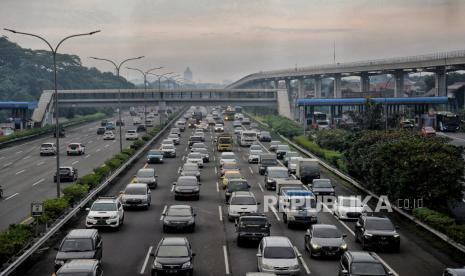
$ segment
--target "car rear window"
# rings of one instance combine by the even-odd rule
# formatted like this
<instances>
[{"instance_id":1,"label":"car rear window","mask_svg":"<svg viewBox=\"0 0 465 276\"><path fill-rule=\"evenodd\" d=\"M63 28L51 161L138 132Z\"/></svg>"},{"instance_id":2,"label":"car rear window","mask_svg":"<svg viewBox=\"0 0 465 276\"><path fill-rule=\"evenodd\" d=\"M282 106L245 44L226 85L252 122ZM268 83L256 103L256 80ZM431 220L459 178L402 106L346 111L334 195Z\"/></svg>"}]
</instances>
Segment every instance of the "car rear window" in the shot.
<instances>
[{"instance_id":1,"label":"car rear window","mask_svg":"<svg viewBox=\"0 0 465 276\"><path fill-rule=\"evenodd\" d=\"M60 251L65 252L87 251L89 251L93 250L93 244L92 239L88 238L78 238L76 239L66 238L62 244L60 250Z\"/></svg>"},{"instance_id":2,"label":"car rear window","mask_svg":"<svg viewBox=\"0 0 465 276\"><path fill-rule=\"evenodd\" d=\"M264 258L281 259L291 259L296 257L294 251L292 247L266 247L264 251Z\"/></svg>"}]
</instances>

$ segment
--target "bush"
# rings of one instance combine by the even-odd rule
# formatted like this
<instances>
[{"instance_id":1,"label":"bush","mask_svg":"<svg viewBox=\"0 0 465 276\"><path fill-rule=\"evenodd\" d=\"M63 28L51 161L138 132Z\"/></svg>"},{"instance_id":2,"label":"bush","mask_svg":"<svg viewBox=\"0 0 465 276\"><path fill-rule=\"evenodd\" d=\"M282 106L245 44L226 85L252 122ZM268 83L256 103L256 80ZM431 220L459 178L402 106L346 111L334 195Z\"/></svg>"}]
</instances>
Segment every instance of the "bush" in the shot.
<instances>
[{"instance_id":1,"label":"bush","mask_svg":"<svg viewBox=\"0 0 465 276\"><path fill-rule=\"evenodd\" d=\"M337 151L342 152L346 150L349 146L350 138L350 132L344 130L338 129L331 129L329 130L321 130L316 132L316 138L315 140L318 145L323 148Z\"/></svg>"},{"instance_id":2,"label":"bush","mask_svg":"<svg viewBox=\"0 0 465 276\"><path fill-rule=\"evenodd\" d=\"M131 145L131 148L135 150L137 150L143 146L144 145L144 141L140 140L138 140L134 141Z\"/></svg>"},{"instance_id":3,"label":"bush","mask_svg":"<svg viewBox=\"0 0 465 276\"><path fill-rule=\"evenodd\" d=\"M149 141L153 136L154 135L146 134L144 135L140 138L144 141Z\"/></svg>"},{"instance_id":4,"label":"bush","mask_svg":"<svg viewBox=\"0 0 465 276\"><path fill-rule=\"evenodd\" d=\"M94 188L100 183L101 177L95 173L90 173L78 179L77 183L83 185L85 185L89 187L89 189L93 189Z\"/></svg>"},{"instance_id":5,"label":"bush","mask_svg":"<svg viewBox=\"0 0 465 276\"><path fill-rule=\"evenodd\" d=\"M45 200L43 203L44 207L44 212L42 216L38 219L42 222L46 222L48 223L52 222L62 215L65 210L69 207L69 203L67 199L63 197L59 198L57 198Z\"/></svg>"},{"instance_id":6,"label":"bush","mask_svg":"<svg viewBox=\"0 0 465 276\"><path fill-rule=\"evenodd\" d=\"M116 158L122 161L123 162L127 160L128 158L129 160L129 155L122 153L118 153L120 154L117 154L113 157Z\"/></svg>"},{"instance_id":7,"label":"bush","mask_svg":"<svg viewBox=\"0 0 465 276\"><path fill-rule=\"evenodd\" d=\"M111 170L105 163L104 165L103 165L99 167L94 169L94 172L97 176L98 182L99 182L110 174Z\"/></svg>"},{"instance_id":8,"label":"bush","mask_svg":"<svg viewBox=\"0 0 465 276\"><path fill-rule=\"evenodd\" d=\"M446 231L446 234L452 239L457 242L463 244L461 245L465 245L465 226L463 225L453 225L449 227L448 227Z\"/></svg>"},{"instance_id":9,"label":"bush","mask_svg":"<svg viewBox=\"0 0 465 276\"><path fill-rule=\"evenodd\" d=\"M413 210L413 216L417 218L421 221L436 229L445 233L447 228L455 224L455 220L451 218L447 215L424 207L422 208L417 208Z\"/></svg>"},{"instance_id":10,"label":"bush","mask_svg":"<svg viewBox=\"0 0 465 276\"><path fill-rule=\"evenodd\" d=\"M122 153L128 155L128 156L132 156L135 152L135 150L131 148L126 148L122 150Z\"/></svg>"},{"instance_id":11,"label":"bush","mask_svg":"<svg viewBox=\"0 0 465 276\"><path fill-rule=\"evenodd\" d=\"M18 224L19 225L10 225L8 229L0 234L0 267L11 258L16 255L17 255L20 250L24 248L33 235L33 230L31 226Z\"/></svg>"},{"instance_id":12,"label":"bush","mask_svg":"<svg viewBox=\"0 0 465 276\"><path fill-rule=\"evenodd\" d=\"M106 162L105 160L105 165L109 167L111 170L115 170L115 169L119 168L120 165L121 167L122 161L119 159L114 157L110 159L109 158Z\"/></svg>"},{"instance_id":13,"label":"bush","mask_svg":"<svg viewBox=\"0 0 465 276\"><path fill-rule=\"evenodd\" d=\"M70 204L73 204L80 201L81 199L85 197L89 190L89 186L84 184L73 184L69 186L68 186L63 189L63 194L64 196Z\"/></svg>"},{"instance_id":14,"label":"bush","mask_svg":"<svg viewBox=\"0 0 465 276\"><path fill-rule=\"evenodd\" d=\"M264 122L270 126L273 130L289 138L291 138L295 136L303 134L303 130L301 126L297 123L294 121L287 118L281 116L269 115L264 117Z\"/></svg>"}]
</instances>

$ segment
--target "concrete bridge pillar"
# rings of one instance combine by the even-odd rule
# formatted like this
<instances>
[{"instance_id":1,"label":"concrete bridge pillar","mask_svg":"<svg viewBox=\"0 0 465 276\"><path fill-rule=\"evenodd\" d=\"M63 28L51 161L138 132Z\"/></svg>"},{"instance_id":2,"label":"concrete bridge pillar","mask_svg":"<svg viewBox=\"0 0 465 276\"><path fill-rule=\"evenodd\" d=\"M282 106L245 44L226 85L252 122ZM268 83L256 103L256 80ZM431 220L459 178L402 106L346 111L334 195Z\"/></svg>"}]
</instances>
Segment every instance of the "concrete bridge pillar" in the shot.
<instances>
[{"instance_id":1,"label":"concrete bridge pillar","mask_svg":"<svg viewBox=\"0 0 465 276\"><path fill-rule=\"evenodd\" d=\"M395 83L394 92L394 97L403 97L404 95L404 82L405 72L402 70L396 70L394 73L394 79Z\"/></svg>"},{"instance_id":2,"label":"concrete bridge pillar","mask_svg":"<svg viewBox=\"0 0 465 276\"><path fill-rule=\"evenodd\" d=\"M322 88L322 80L320 76L315 76L314 79L315 98L321 98L322 96L322 92L321 94Z\"/></svg>"},{"instance_id":3,"label":"concrete bridge pillar","mask_svg":"<svg viewBox=\"0 0 465 276\"><path fill-rule=\"evenodd\" d=\"M341 74L335 74L334 77L334 83L333 98L340 98L342 97L341 80Z\"/></svg>"},{"instance_id":4,"label":"concrete bridge pillar","mask_svg":"<svg viewBox=\"0 0 465 276\"><path fill-rule=\"evenodd\" d=\"M435 96L447 96L447 77L446 68L443 66L436 68L435 77Z\"/></svg>"},{"instance_id":5,"label":"concrete bridge pillar","mask_svg":"<svg viewBox=\"0 0 465 276\"><path fill-rule=\"evenodd\" d=\"M360 92L369 92L370 90L370 80L368 72L362 72L360 76Z\"/></svg>"},{"instance_id":6,"label":"concrete bridge pillar","mask_svg":"<svg viewBox=\"0 0 465 276\"><path fill-rule=\"evenodd\" d=\"M275 80L273 81L274 83L274 88L277 89L279 88L279 80Z\"/></svg>"},{"instance_id":7,"label":"concrete bridge pillar","mask_svg":"<svg viewBox=\"0 0 465 276\"><path fill-rule=\"evenodd\" d=\"M304 78L300 78L299 80L298 78L298 98L305 98L305 83L304 85L305 80Z\"/></svg>"}]
</instances>

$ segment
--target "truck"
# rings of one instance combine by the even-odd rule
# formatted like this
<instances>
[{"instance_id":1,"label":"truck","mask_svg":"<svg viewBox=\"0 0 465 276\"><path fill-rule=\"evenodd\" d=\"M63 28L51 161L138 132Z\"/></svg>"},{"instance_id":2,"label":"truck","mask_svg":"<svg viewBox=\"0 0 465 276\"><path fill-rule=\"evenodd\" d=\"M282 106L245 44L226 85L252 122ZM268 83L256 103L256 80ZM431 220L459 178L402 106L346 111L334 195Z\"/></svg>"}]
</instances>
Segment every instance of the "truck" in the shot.
<instances>
[{"instance_id":1,"label":"truck","mask_svg":"<svg viewBox=\"0 0 465 276\"><path fill-rule=\"evenodd\" d=\"M306 190L307 188L300 180L294 179L277 179L276 182L276 193L279 197L281 195L284 190Z\"/></svg>"},{"instance_id":2,"label":"truck","mask_svg":"<svg viewBox=\"0 0 465 276\"><path fill-rule=\"evenodd\" d=\"M141 118L137 116L134 116L133 119L133 125L137 125L141 124Z\"/></svg>"},{"instance_id":3,"label":"truck","mask_svg":"<svg viewBox=\"0 0 465 276\"><path fill-rule=\"evenodd\" d=\"M270 154L264 153L260 155L259 164L259 171L260 175L264 175L266 170L268 166L277 166L278 162L275 154Z\"/></svg>"},{"instance_id":4,"label":"truck","mask_svg":"<svg viewBox=\"0 0 465 276\"><path fill-rule=\"evenodd\" d=\"M296 169L296 174L297 179L301 180L303 184L307 185L311 183L314 179L318 179L320 178L320 174L319 163L317 159L311 158L301 158L297 164Z\"/></svg>"},{"instance_id":5,"label":"truck","mask_svg":"<svg viewBox=\"0 0 465 276\"><path fill-rule=\"evenodd\" d=\"M279 212L282 212L283 221L289 228L293 225L303 225L307 227L312 224L317 223L317 201L315 195L311 191L304 189L300 190L285 190L279 198Z\"/></svg>"},{"instance_id":6,"label":"truck","mask_svg":"<svg viewBox=\"0 0 465 276\"><path fill-rule=\"evenodd\" d=\"M216 140L217 142L217 150L221 152L222 151L232 151L233 149L233 137L231 133L225 133L225 132L218 135Z\"/></svg>"},{"instance_id":7,"label":"truck","mask_svg":"<svg viewBox=\"0 0 465 276\"><path fill-rule=\"evenodd\" d=\"M239 137L238 142L240 146L250 146L256 142L257 140L257 133L254 131L246 130L244 130L240 132L240 136Z\"/></svg>"}]
</instances>

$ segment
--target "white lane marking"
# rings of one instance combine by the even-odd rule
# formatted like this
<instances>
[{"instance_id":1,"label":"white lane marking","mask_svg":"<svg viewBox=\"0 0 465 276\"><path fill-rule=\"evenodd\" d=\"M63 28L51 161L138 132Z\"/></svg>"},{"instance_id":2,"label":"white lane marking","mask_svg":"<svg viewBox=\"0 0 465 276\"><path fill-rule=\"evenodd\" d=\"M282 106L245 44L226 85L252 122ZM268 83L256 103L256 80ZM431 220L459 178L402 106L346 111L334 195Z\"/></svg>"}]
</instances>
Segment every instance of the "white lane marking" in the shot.
<instances>
[{"instance_id":1,"label":"white lane marking","mask_svg":"<svg viewBox=\"0 0 465 276\"><path fill-rule=\"evenodd\" d=\"M23 152L22 150L18 151L17 150L16 154L19 154Z\"/></svg>"},{"instance_id":2,"label":"white lane marking","mask_svg":"<svg viewBox=\"0 0 465 276\"><path fill-rule=\"evenodd\" d=\"M181 167L179 167L178 170L178 175L181 171Z\"/></svg>"},{"instance_id":3,"label":"white lane marking","mask_svg":"<svg viewBox=\"0 0 465 276\"><path fill-rule=\"evenodd\" d=\"M45 161L40 161L42 162L37 163L37 166L39 166L45 163L43 162Z\"/></svg>"},{"instance_id":4,"label":"white lane marking","mask_svg":"<svg viewBox=\"0 0 465 276\"><path fill-rule=\"evenodd\" d=\"M107 144L103 147L107 148L111 145Z\"/></svg>"},{"instance_id":5,"label":"white lane marking","mask_svg":"<svg viewBox=\"0 0 465 276\"><path fill-rule=\"evenodd\" d=\"M165 205L163 210L162 213L161 218L160 216L160 221L163 220L165 214L167 209L167 205Z\"/></svg>"},{"instance_id":6,"label":"white lane marking","mask_svg":"<svg viewBox=\"0 0 465 276\"><path fill-rule=\"evenodd\" d=\"M25 157L22 159L25 160L31 158L31 155L29 155Z\"/></svg>"},{"instance_id":7,"label":"white lane marking","mask_svg":"<svg viewBox=\"0 0 465 276\"><path fill-rule=\"evenodd\" d=\"M465 141L465 139L457 137L452 136L444 133L442 132L437 132L437 134L441 135L439 136L444 136L452 139L455 140Z\"/></svg>"},{"instance_id":8,"label":"white lane marking","mask_svg":"<svg viewBox=\"0 0 465 276\"><path fill-rule=\"evenodd\" d=\"M42 179L41 179L36 182L31 185L34 186L35 186L39 184L45 180L43 177Z\"/></svg>"},{"instance_id":9,"label":"white lane marking","mask_svg":"<svg viewBox=\"0 0 465 276\"><path fill-rule=\"evenodd\" d=\"M219 185L217 181L216 183L216 189L218 193L219 191Z\"/></svg>"},{"instance_id":10,"label":"white lane marking","mask_svg":"<svg viewBox=\"0 0 465 276\"><path fill-rule=\"evenodd\" d=\"M113 140L112 143L116 143L116 140Z\"/></svg>"},{"instance_id":11,"label":"white lane marking","mask_svg":"<svg viewBox=\"0 0 465 276\"><path fill-rule=\"evenodd\" d=\"M100 148L96 150L96 152L100 152L102 150Z\"/></svg>"},{"instance_id":12,"label":"white lane marking","mask_svg":"<svg viewBox=\"0 0 465 276\"><path fill-rule=\"evenodd\" d=\"M5 158L3 155L1 158L0 156L0 160Z\"/></svg>"},{"instance_id":13,"label":"white lane marking","mask_svg":"<svg viewBox=\"0 0 465 276\"><path fill-rule=\"evenodd\" d=\"M278 221L280 221L281 220L274 206L270 206L270 208Z\"/></svg>"},{"instance_id":14,"label":"white lane marking","mask_svg":"<svg viewBox=\"0 0 465 276\"><path fill-rule=\"evenodd\" d=\"M225 266L225 274L229 275L230 273L229 267L228 254L226 245L223 245L223 250Z\"/></svg>"},{"instance_id":15,"label":"white lane marking","mask_svg":"<svg viewBox=\"0 0 465 276\"><path fill-rule=\"evenodd\" d=\"M185 160L186 156L184 154L182 157L183 162Z\"/></svg>"},{"instance_id":16,"label":"white lane marking","mask_svg":"<svg viewBox=\"0 0 465 276\"><path fill-rule=\"evenodd\" d=\"M90 154L89 154L84 157L84 158L88 158L92 155Z\"/></svg>"},{"instance_id":17,"label":"white lane marking","mask_svg":"<svg viewBox=\"0 0 465 276\"><path fill-rule=\"evenodd\" d=\"M140 274L144 274L145 272L146 267L148 263L150 256L151 253L153 249L153 246L150 246L149 248L146 256L142 267L140 273Z\"/></svg>"},{"instance_id":18,"label":"white lane marking","mask_svg":"<svg viewBox=\"0 0 465 276\"><path fill-rule=\"evenodd\" d=\"M21 170L15 173L15 175L21 174L21 173L25 172L25 169Z\"/></svg>"},{"instance_id":19,"label":"white lane marking","mask_svg":"<svg viewBox=\"0 0 465 276\"><path fill-rule=\"evenodd\" d=\"M307 274L311 274L311 273L305 261L296 246L294 246L294 248L298 255L300 255L300 258L299 256L300 261L302 264Z\"/></svg>"},{"instance_id":20,"label":"white lane marking","mask_svg":"<svg viewBox=\"0 0 465 276\"><path fill-rule=\"evenodd\" d=\"M86 143L89 144L93 143L93 140L90 140Z\"/></svg>"},{"instance_id":21,"label":"white lane marking","mask_svg":"<svg viewBox=\"0 0 465 276\"><path fill-rule=\"evenodd\" d=\"M16 193L6 198L5 201L10 199L20 194L18 193Z\"/></svg>"},{"instance_id":22,"label":"white lane marking","mask_svg":"<svg viewBox=\"0 0 465 276\"><path fill-rule=\"evenodd\" d=\"M218 206L219 214L219 219L221 223L223 220L222 207L220 206Z\"/></svg>"},{"instance_id":23,"label":"white lane marking","mask_svg":"<svg viewBox=\"0 0 465 276\"><path fill-rule=\"evenodd\" d=\"M186 147L185 149L186 153L188 151L188 147Z\"/></svg>"},{"instance_id":24,"label":"white lane marking","mask_svg":"<svg viewBox=\"0 0 465 276\"><path fill-rule=\"evenodd\" d=\"M217 173L217 167L214 167L215 173L216 175Z\"/></svg>"},{"instance_id":25,"label":"white lane marking","mask_svg":"<svg viewBox=\"0 0 465 276\"><path fill-rule=\"evenodd\" d=\"M395 276L399 276L399 274L388 265L380 256L375 253L371 253L374 255L377 257L378 257L378 258L382 264L392 272Z\"/></svg>"},{"instance_id":26,"label":"white lane marking","mask_svg":"<svg viewBox=\"0 0 465 276\"><path fill-rule=\"evenodd\" d=\"M3 167L6 167L12 164L12 162L9 162L5 164L4 163Z\"/></svg>"},{"instance_id":27,"label":"white lane marking","mask_svg":"<svg viewBox=\"0 0 465 276\"><path fill-rule=\"evenodd\" d=\"M216 156L214 154L213 159L215 162L216 160Z\"/></svg>"},{"instance_id":28,"label":"white lane marking","mask_svg":"<svg viewBox=\"0 0 465 276\"><path fill-rule=\"evenodd\" d=\"M261 184L259 183L258 182L259 187L262 192L264 192L264 190Z\"/></svg>"},{"instance_id":29,"label":"white lane marking","mask_svg":"<svg viewBox=\"0 0 465 276\"><path fill-rule=\"evenodd\" d=\"M70 164L74 165L80 162L78 161L80 160L77 160L73 162Z\"/></svg>"},{"instance_id":30,"label":"white lane marking","mask_svg":"<svg viewBox=\"0 0 465 276\"><path fill-rule=\"evenodd\" d=\"M171 192L173 192L174 191L175 185L172 185Z\"/></svg>"},{"instance_id":31,"label":"white lane marking","mask_svg":"<svg viewBox=\"0 0 465 276\"><path fill-rule=\"evenodd\" d=\"M251 167L249 167L249 169L251 173L251 174L255 174L254 173Z\"/></svg>"}]
</instances>

